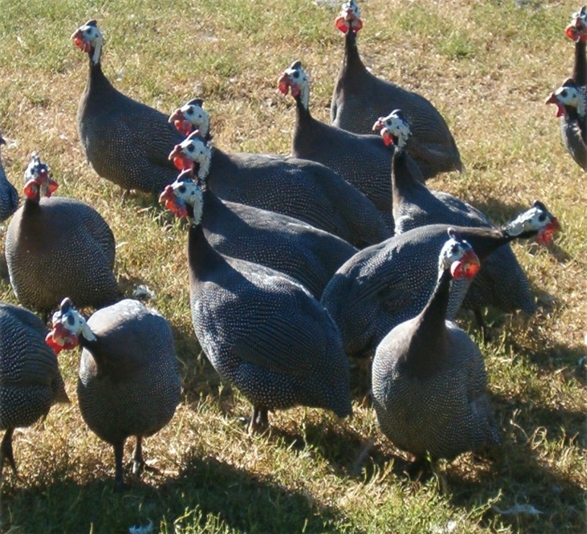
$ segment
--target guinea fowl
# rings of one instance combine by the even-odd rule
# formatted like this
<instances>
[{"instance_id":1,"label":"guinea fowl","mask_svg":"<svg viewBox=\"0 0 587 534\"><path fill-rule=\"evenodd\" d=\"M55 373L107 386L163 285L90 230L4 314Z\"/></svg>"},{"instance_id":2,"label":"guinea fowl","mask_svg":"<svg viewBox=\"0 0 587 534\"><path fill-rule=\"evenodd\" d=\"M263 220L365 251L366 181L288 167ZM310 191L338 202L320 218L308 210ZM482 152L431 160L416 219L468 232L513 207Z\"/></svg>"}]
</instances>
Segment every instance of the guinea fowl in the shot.
<instances>
[{"instance_id":1,"label":"guinea fowl","mask_svg":"<svg viewBox=\"0 0 587 534\"><path fill-rule=\"evenodd\" d=\"M268 411L300 405L330 409L341 418L352 414L349 380L349 365L343 350L339 330L326 311L304 286L287 275L261 265L221 255L207 241L202 222L202 215L206 208L203 195L196 195L190 211L191 223L188 236L188 253L191 307L194 330L204 352L218 373L225 379L234 384L254 406L249 431L259 431L268 426ZM163 192L162 198L170 209L181 218L189 214L182 204L173 207L173 198Z\"/></svg>"},{"instance_id":2,"label":"guinea fowl","mask_svg":"<svg viewBox=\"0 0 587 534\"><path fill-rule=\"evenodd\" d=\"M487 381L484 359L477 345L453 322L446 320L451 279L472 278L479 268L479 261L470 245L449 228L449 239L440 251L436 288L423 310L416 316L394 327L379 344L373 361L372 376L372 393L375 410L381 430L397 447L414 455L417 466L428 459L453 458L464 452L477 450L483 446L500 444L500 432L494 420L492 410L486 393Z\"/></svg>"},{"instance_id":3,"label":"guinea fowl","mask_svg":"<svg viewBox=\"0 0 587 534\"><path fill-rule=\"evenodd\" d=\"M38 317L28 310L8 303L0 302L0 396L2 400L0 404L0 430L6 430L0 446L0 481L5 460L16 474L16 466L13 454L12 439L15 428L30 426L40 418L47 415L52 405L57 402L69 402L58 366L57 357L45 343L46 328Z\"/></svg>"},{"instance_id":4,"label":"guinea fowl","mask_svg":"<svg viewBox=\"0 0 587 534\"><path fill-rule=\"evenodd\" d=\"M73 306L71 300L66 297L52 319L53 327L45 340L58 353L63 349L73 349L79 344L84 348L81 355L77 391L82 417L90 429L100 438L114 447L115 463L115 480L118 488L124 487L122 462L125 442L128 437L136 435L136 445L133 455L133 472L138 473L145 465L142 454L143 438L151 436L163 428L171 419L180 400L181 388L171 327L164 317L136 300L126 299L95 312L86 322Z\"/></svg>"},{"instance_id":5,"label":"guinea fowl","mask_svg":"<svg viewBox=\"0 0 587 534\"><path fill-rule=\"evenodd\" d=\"M376 135L357 135L326 124L313 118L309 109L309 86L308 77L303 69L300 61L296 61L282 73L278 80L279 90L286 95L290 89L296 103L296 122L292 142L292 155L321 163L329 167L367 196L383 214L388 225L393 229L393 220L391 216L391 188L389 179L393 147L386 147Z\"/></svg>"},{"instance_id":6,"label":"guinea fowl","mask_svg":"<svg viewBox=\"0 0 587 534\"><path fill-rule=\"evenodd\" d=\"M393 203L393 213L396 235L420 226L439 223L475 227L485 227L494 228L492 222L481 212L469 204L447 193L429 190L414 173L414 167L409 165L410 157L407 149L412 139L408 122L400 110L396 110L388 116L378 119L374 127L378 130L386 143L393 143L396 147L393 158L391 176ZM473 310L479 325L483 327L482 307L493 306L507 313L520 309L529 315L537 310L530 288L528 278L519 264L509 244L500 247L485 260L480 271L473 280L461 307Z\"/></svg>"},{"instance_id":7,"label":"guinea fowl","mask_svg":"<svg viewBox=\"0 0 587 534\"><path fill-rule=\"evenodd\" d=\"M356 40L358 31L363 27L357 4L352 0L342 5L342 10L336 21L336 26L345 36L345 55L335 86L331 103L331 121L334 126L360 134L369 134L374 121L379 117L387 115L393 109L403 109L411 125L414 137L420 141L421 150L412 154L426 179L432 177L441 172L459 171L463 170L459 152L453 137L444 119L431 103L419 94L405 90L397 85L380 79L369 72L360 58Z\"/></svg>"},{"instance_id":8,"label":"guinea fowl","mask_svg":"<svg viewBox=\"0 0 587 534\"><path fill-rule=\"evenodd\" d=\"M3 222L15 212L18 206L18 193L15 187L7 180L0 153L0 222ZM0 132L0 146L7 144Z\"/></svg>"},{"instance_id":9,"label":"guinea fowl","mask_svg":"<svg viewBox=\"0 0 587 534\"><path fill-rule=\"evenodd\" d=\"M203 182L221 199L244 204L294 217L337 236L354 245L360 247L379 242L389 237L391 232L372 203L361 193L328 168L315 162L264 154L227 154L207 144L201 137L200 132L196 131L174 148L169 157L181 171L191 169L195 162L198 166L198 179Z\"/></svg>"},{"instance_id":10,"label":"guinea fowl","mask_svg":"<svg viewBox=\"0 0 587 534\"><path fill-rule=\"evenodd\" d=\"M170 150L184 138L168 121L166 115L144 104L131 99L114 88L102 71L101 60L103 38L95 20L91 20L76 30L72 37L77 47L89 55L89 78L78 107L78 131L85 156L98 175L117 184L127 192L132 189L159 194L166 185L173 182L177 174L167 158Z\"/></svg>"},{"instance_id":11,"label":"guinea fowl","mask_svg":"<svg viewBox=\"0 0 587 534\"><path fill-rule=\"evenodd\" d=\"M436 278L437 258L446 238L447 224L435 224L416 228L359 252L339 268L323 292L321 301L339 327L347 355L354 357L370 357L381 340L392 328L420 313L433 290ZM497 248L515 239L537 236L537 243L547 243L559 226L557 221L540 202L535 202L534 206L500 229L490 228L456 227L457 231L471 244L482 262ZM461 280L453 282L447 317L452 320L463 300L469 285L468 281Z\"/></svg>"},{"instance_id":12,"label":"guinea fowl","mask_svg":"<svg viewBox=\"0 0 587 534\"><path fill-rule=\"evenodd\" d=\"M192 171L184 171L173 184L167 186L161 197L168 205L170 210L180 208L180 212L175 214L181 217L187 215L193 218L193 206L195 202L204 202L205 208L202 217L202 224L206 238L215 250L225 255L261 264L289 275L303 284L319 300L324 288L336 270L358 250L351 245L337 237L287 216L241 204L220 200L209 188L197 186L189 176Z\"/></svg>"},{"instance_id":13,"label":"guinea fowl","mask_svg":"<svg viewBox=\"0 0 587 534\"><path fill-rule=\"evenodd\" d=\"M579 12L573 14L573 22L566 28L566 35L575 41L575 58L572 78L567 79L562 85L547 98L546 103L557 105L557 115L560 119L561 135L566 148L576 162L583 170L587 171L587 75L586 43L587 39L587 7L583 6Z\"/></svg>"},{"instance_id":14,"label":"guinea fowl","mask_svg":"<svg viewBox=\"0 0 587 534\"><path fill-rule=\"evenodd\" d=\"M41 162L37 155L33 155L25 173L26 184L24 188L25 201L12 218L7 230L5 251L10 281L18 299L24 306L46 314L53 310L64 297L69 295L77 301L79 305L100 307L119 299L119 290L113 271L115 255L115 240L110 227L96 210L83 202L69 198L49 198L59 185L51 177L47 165Z\"/></svg>"}]
</instances>

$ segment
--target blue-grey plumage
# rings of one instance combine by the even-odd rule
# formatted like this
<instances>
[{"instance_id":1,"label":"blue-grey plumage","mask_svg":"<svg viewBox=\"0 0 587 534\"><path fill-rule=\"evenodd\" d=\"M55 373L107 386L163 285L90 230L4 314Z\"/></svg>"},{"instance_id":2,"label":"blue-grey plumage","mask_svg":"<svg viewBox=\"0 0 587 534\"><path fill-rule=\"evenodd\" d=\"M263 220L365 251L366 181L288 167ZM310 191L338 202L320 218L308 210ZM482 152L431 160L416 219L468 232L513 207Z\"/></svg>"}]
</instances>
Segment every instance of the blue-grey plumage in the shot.
<instances>
[{"instance_id":1,"label":"blue-grey plumage","mask_svg":"<svg viewBox=\"0 0 587 534\"><path fill-rule=\"evenodd\" d=\"M563 143L575 162L585 171L587 171L587 55L586 51L587 43L587 6L582 6L580 10L572 15L572 21L565 31L566 36L575 41L575 51L572 77L568 79L546 99L546 104L555 104L558 110L557 115L560 119L560 130Z\"/></svg>"},{"instance_id":2,"label":"blue-grey plumage","mask_svg":"<svg viewBox=\"0 0 587 534\"><path fill-rule=\"evenodd\" d=\"M0 480L2 476L2 468L6 460L16 473L16 469L12 447L12 436L15 428L29 426L48 414L51 406L57 402L69 402L55 353L45 344L46 327L38 317L27 309L10 304L1 302L0 307L0 430L6 430L0 448Z\"/></svg>"},{"instance_id":3,"label":"blue-grey plumage","mask_svg":"<svg viewBox=\"0 0 587 534\"><path fill-rule=\"evenodd\" d=\"M136 189L158 195L166 185L173 182L177 174L167 157L173 146L184 138L168 121L168 117L159 111L124 95L113 86L102 71L101 60L103 37L94 19L81 26L72 36L76 46L89 55L89 78L78 107L78 132L86 158L98 175L115 183L125 190Z\"/></svg>"},{"instance_id":4,"label":"blue-grey plumage","mask_svg":"<svg viewBox=\"0 0 587 534\"><path fill-rule=\"evenodd\" d=\"M436 286L422 312L392 329L377 346L372 369L372 390L374 406L381 430L396 446L414 455L417 461L442 458L452 459L464 452L499 443L500 436L486 392L487 378L483 356L477 346L462 329L446 318L451 279L474 276L479 267L479 261L470 245L456 233L452 233L440 252Z\"/></svg>"},{"instance_id":5,"label":"blue-grey plumage","mask_svg":"<svg viewBox=\"0 0 587 534\"><path fill-rule=\"evenodd\" d=\"M367 69L360 58L357 45L357 33L363 26L356 2L352 0L342 5L342 10L336 21L336 25L345 35L345 49L344 58L335 85L331 102L331 121L334 126L359 134L369 134L376 119L386 115L395 109L403 109L410 123L414 134L420 142L421 148L417 153L411 153L426 179L432 177L441 172L462 171L463 167L458 148L445 120L431 102L418 93L409 91L395 84L378 78Z\"/></svg>"},{"instance_id":6,"label":"blue-grey plumage","mask_svg":"<svg viewBox=\"0 0 587 534\"><path fill-rule=\"evenodd\" d=\"M7 179L0 152L0 223L9 218L17 209L19 200L17 191L13 184ZM6 143L0 132L0 147Z\"/></svg>"},{"instance_id":7,"label":"blue-grey plumage","mask_svg":"<svg viewBox=\"0 0 587 534\"><path fill-rule=\"evenodd\" d=\"M386 239L392 232L375 206L367 197L329 168L316 162L302 159L266 154L226 153L208 143L208 120L204 129L194 132L182 143L176 147L170 156L181 170L192 169L194 164L198 164L198 177L221 199L244 204L290 216L335 235L360 248ZM183 125L191 120L199 128L204 128L196 119L204 110L192 103L181 108L172 115L172 119L184 130Z\"/></svg>"},{"instance_id":8,"label":"blue-grey plumage","mask_svg":"<svg viewBox=\"0 0 587 534\"><path fill-rule=\"evenodd\" d=\"M142 445L143 438L152 436L169 423L180 400L181 388L171 327L166 319L156 311L135 300L127 299L97 311L86 322L73 306L69 299L64 299L59 310L53 317L53 328L46 341L57 351L74 348L78 343L83 347L80 362L77 392L82 416L88 427L101 439L114 446L116 471L115 479L118 486L123 486L122 459L123 449L126 438L136 436L136 446L133 455L135 473L143 468Z\"/></svg>"},{"instance_id":9,"label":"blue-grey plumage","mask_svg":"<svg viewBox=\"0 0 587 534\"><path fill-rule=\"evenodd\" d=\"M349 365L343 350L338 328L321 305L304 286L292 278L270 268L246 261L223 256L208 244L202 223L202 213L206 208L202 195L200 201L194 204L188 239L188 253L192 318L195 332L206 355L218 373L238 388L253 405L254 413L249 429L258 430L267 426L267 411L302 405L329 409L342 418L352 414L349 386ZM188 215L169 197L167 206L180 216Z\"/></svg>"},{"instance_id":10,"label":"blue-grey plumage","mask_svg":"<svg viewBox=\"0 0 587 534\"><path fill-rule=\"evenodd\" d=\"M389 226L393 229L393 220L391 216L391 190L389 177L394 147L385 145L377 135L361 135L349 132L322 122L312 116L309 107L310 88L307 74L304 70L300 61L296 61L279 76L278 85L281 92L286 95L290 89L296 103L296 122L293 134L291 148L293 156L318 162L329 167L368 197L382 214Z\"/></svg>"},{"instance_id":11,"label":"blue-grey plumage","mask_svg":"<svg viewBox=\"0 0 587 534\"><path fill-rule=\"evenodd\" d=\"M495 228L495 226L487 216L468 203L450 194L439 191L429 190L423 183L418 169L414 167L408 146L414 140L408 121L400 110L394 110L389 116L378 119L377 126L382 137L397 146L392 160L391 183L393 195L393 216L396 224L395 233L399 234L420 226L431 224L449 224L462 226ZM495 251L485 260L480 271L471 284L462 305L463 307L474 311L480 326L483 324L481 310L487 306L494 306L507 313L520 310L530 314L535 312L536 306L528 278L516 258L510 245L506 244Z\"/></svg>"},{"instance_id":12,"label":"blue-grey plumage","mask_svg":"<svg viewBox=\"0 0 587 534\"><path fill-rule=\"evenodd\" d=\"M193 205L201 196L206 206L202 223L207 239L214 248L224 255L245 260L272 268L291 276L303 284L316 298L320 298L324 288L336 270L348 259L357 252L356 248L340 238L296 219L277 213L234 202L222 201L208 188L201 189L191 178L191 171L185 171L174 183L168 186L162 196L173 203L182 202L193 214Z\"/></svg>"},{"instance_id":13,"label":"blue-grey plumage","mask_svg":"<svg viewBox=\"0 0 587 534\"><path fill-rule=\"evenodd\" d=\"M437 258L444 243L448 224L435 224L415 228L379 244L360 251L339 268L323 292L321 301L339 327L342 334L345 350L350 357L371 357L382 338L398 324L417 315L424 307L433 289L437 275ZM559 227L558 221L551 215L543 204L536 201L534 206L500 229L490 228L456 227L462 237L472 244L481 262L498 248L514 239L527 238L537 235L537 241L547 243L552 235ZM446 318L453 319L464 299L470 284L470 280L459 280L452 284Z\"/></svg>"},{"instance_id":14,"label":"blue-grey plumage","mask_svg":"<svg viewBox=\"0 0 587 534\"><path fill-rule=\"evenodd\" d=\"M65 296L75 297L80 306L103 306L119 299L120 294L113 270L115 255L115 240L111 228L95 209L83 202L72 198L56 197L49 198L58 186L51 178L48 167L34 154L25 172L25 201L11 219L6 234L5 253L11 284L20 302L28 308L45 313L54 309Z\"/></svg>"}]
</instances>

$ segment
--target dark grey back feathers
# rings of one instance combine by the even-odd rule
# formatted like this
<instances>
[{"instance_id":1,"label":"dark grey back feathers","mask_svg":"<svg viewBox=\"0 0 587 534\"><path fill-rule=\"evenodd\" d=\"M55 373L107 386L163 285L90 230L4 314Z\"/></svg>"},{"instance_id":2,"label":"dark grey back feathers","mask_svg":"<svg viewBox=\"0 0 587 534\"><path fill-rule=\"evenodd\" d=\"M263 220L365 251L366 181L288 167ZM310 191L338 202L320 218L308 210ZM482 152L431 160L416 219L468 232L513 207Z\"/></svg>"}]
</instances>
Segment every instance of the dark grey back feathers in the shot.
<instances>
[{"instance_id":1,"label":"dark grey back feathers","mask_svg":"<svg viewBox=\"0 0 587 534\"><path fill-rule=\"evenodd\" d=\"M92 343L81 342L84 348L81 356L77 391L82 415L91 430L108 443L117 444L132 436L148 437L164 427L171 419L179 402L181 389L171 327L164 317L135 300L126 299L95 312L86 323L98 339Z\"/></svg>"},{"instance_id":2,"label":"dark grey back feathers","mask_svg":"<svg viewBox=\"0 0 587 534\"><path fill-rule=\"evenodd\" d=\"M115 242L111 229L98 212L83 202L70 198L55 197L41 199L39 203L28 199L14 215L8 227L6 238L6 257L11 283L19 301L24 305L32 309L46 312L56 308L65 296L70 296L78 305L99 307L118 300L119 294L117 282L113 273Z\"/></svg>"},{"instance_id":3,"label":"dark grey back feathers","mask_svg":"<svg viewBox=\"0 0 587 534\"><path fill-rule=\"evenodd\" d=\"M53 402L68 402L63 380L58 367L57 357L53 351L45 342L46 328L38 317L26 309L6 303L0 303L0 392L2 400L0 404L0 430L30 426L37 420L48 413Z\"/></svg>"}]
</instances>

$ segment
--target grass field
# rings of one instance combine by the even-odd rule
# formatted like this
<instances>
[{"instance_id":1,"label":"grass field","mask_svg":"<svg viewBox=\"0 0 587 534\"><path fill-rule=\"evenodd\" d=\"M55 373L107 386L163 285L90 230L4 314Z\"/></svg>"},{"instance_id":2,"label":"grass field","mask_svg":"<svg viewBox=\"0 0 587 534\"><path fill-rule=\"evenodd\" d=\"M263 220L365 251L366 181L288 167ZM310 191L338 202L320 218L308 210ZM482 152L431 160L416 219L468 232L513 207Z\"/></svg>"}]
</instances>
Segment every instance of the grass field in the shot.
<instances>
[{"instance_id":1,"label":"grass field","mask_svg":"<svg viewBox=\"0 0 587 534\"><path fill-rule=\"evenodd\" d=\"M110 223L118 242L116 273L128 295L142 282L157 293L151 303L173 323L185 394L171 424L145 443L145 459L160 470L132 480L129 492L115 493L113 451L85 427L76 403L77 351L60 353L59 360L72 404L55 406L43 423L16 432L14 442L19 479L6 468L2 494L0 531L12 533L127 533L132 526L152 527L151 532L173 533L489 533L580 533L586 529L585 345L587 332L587 179L562 146L554 107L542 102L572 72L573 44L562 34L572 12L581 7L571 2L446 0L434 1L369 0L360 4L365 27L358 38L362 57L375 73L427 96L444 115L457 141L467 173L437 177L428 184L464 198L501 223L536 199L543 200L565 229L546 250L531 244L514 244L516 254L527 272L541 308L533 318L488 313L492 336L485 342L464 314L462 320L486 355L491 398L504 433L504 446L492 459L465 455L450 463L439 463L428 481L410 481L403 473L409 459L380 434L364 388L354 388L354 419L340 423L324 411L301 408L274 414L269 435L249 436L242 418L249 415L249 403L217 376L200 351L191 326L185 248L187 231L140 194L121 205L121 189L98 177L85 162L76 131L76 108L87 77L87 58L74 47L69 37L82 22L95 17L106 38L102 63L106 74L124 93L168 113L192 97L202 97L210 113L216 145L227 151L288 153L294 119L293 100L276 93L276 78L294 59L301 59L312 80L311 109L315 116L328 121L330 96L342 57L343 40L332 24L340 5L329 0L304 1L180 0L98 2L1 0L0 7L0 127L8 143L2 153L6 174L19 188L30 153L36 150L51 167L61 195L74 196L94 205ZM8 282L0 281L0 300L16 302Z\"/></svg>"}]
</instances>

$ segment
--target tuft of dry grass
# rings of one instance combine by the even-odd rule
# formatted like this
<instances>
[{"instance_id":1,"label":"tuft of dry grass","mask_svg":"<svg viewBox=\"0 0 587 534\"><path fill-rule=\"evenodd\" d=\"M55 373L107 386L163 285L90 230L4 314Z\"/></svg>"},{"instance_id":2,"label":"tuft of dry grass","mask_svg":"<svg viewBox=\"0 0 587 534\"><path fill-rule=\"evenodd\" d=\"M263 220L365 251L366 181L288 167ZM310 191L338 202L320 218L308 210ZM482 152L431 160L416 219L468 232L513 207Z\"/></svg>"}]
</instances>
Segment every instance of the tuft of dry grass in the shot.
<instances>
[{"instance_id":1,"label":"tuft of dry grass","mask_svg":"<svg viewBox=\"0 0 587 534\"><path fill-rule=\"evenodd\" d=\"M198 95L211 113L215 143L224 150L288 153L294 119L293 101L276 93L276 76L295 59L301 59L312 80L311 109L316 117L328 121L331 90L342 58L342 40L332 25L339 3L302 1L182 0L97 2L3 0L0 12L0 126L8 144L2 154L8 177L19 186L30 152L38 151L62 186L58 193L91 202L108 220L118 241L116 275L128 295L141 282L157 293L152 303L173 325L185 395L171 424L145 443L145 456L160 472L147 473L124 494L113 492L114 453L84 426L76 402L77 352L58 356L72 404L55 406L45 421L16 432L14 442L20 478L5 472L0 513L2 533L124 533L132 526L152 526L152 532L183 533L353 532L506 533L585 532L585 465L585 337L587 333L587 180L562 147L553 108L542 105L545 97L571 73L574 46L562 35L571 13L579 7L575 3L453 0L412 2L373 0L360 4L365 25L358 42L364 60L375 73L429 98L445 116L457 141L467 173L439 176L428 185L463 197L502 223L537 197L561 220L564 230L549 249L518 243L513 248L529 276L541 309L533 318L487 313L493 334L487 341L471 328L486 357L492 400L504 432L504 447L485 458L465 454L454 462L438 464L431 479L411 482L403 473L410 459L380 435L358 368L353 368L355 418L341 423L323 411L298 408L273 415L270 435L248 437L243 421L251 408L241 395L220 380L202 354L192 331L185 252L186 229L153 206L150 199L137 194L121 206L121 190L98 177L84 161L76 130L76 106L87 76L87 59L74 48L68 37L82 22L95 17L105 35L104 72L122 92L166 112ZM1 281L0 299L16 302L10 285Z\"/></svg>"}]
</instances>

